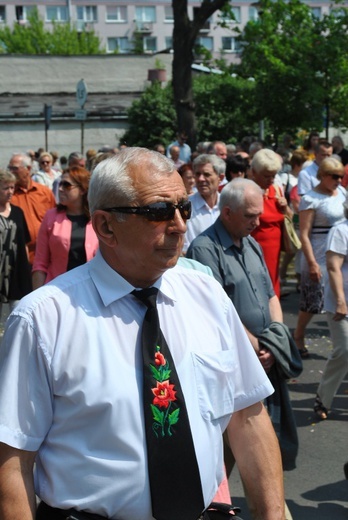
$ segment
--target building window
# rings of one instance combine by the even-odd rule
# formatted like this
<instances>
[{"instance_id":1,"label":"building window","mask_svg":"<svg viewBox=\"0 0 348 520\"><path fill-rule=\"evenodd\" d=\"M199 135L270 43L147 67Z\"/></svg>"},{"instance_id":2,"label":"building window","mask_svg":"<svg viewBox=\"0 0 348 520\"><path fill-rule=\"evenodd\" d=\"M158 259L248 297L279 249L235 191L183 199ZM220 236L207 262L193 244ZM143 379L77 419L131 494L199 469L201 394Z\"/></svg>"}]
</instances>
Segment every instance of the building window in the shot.
<instances>
[{"instance_id":1,"label":"building window","mask_svg":"<svg viewBox=\"0 0 348 520\"><path fill-rule=\"evenodd\" d=\"M54 21L61 22L67 22L68 18L68 15L67 8L63 6L52 6L48 7L47 5L46 10L46 21L50 22Z\"/></svg>"},{"instance_id":2,"label":"building window","mask_svg":"<svg viewBox=\"0 0 348 520\"><path fill-rule=\"evenodd\" d=\"M213 51L213 38L211 37L198 37L196 41L196 45L198 45L210 51Z\"/></svg>"},{"instance_id":3,"label":"building window","mask_svg":"<svg viewBox=\"0 0 348 520\"><path fill-rule=\"evenodd\" d=\"M231 16L227 14L224 13L222 17L221 15L221 18L224 22L239 23L241 22L241 9L238 5L237 7L233 7L231 8L234 18L231 18Z\"/></svg>"},{"instance_id":4,"label":"building window","mask_svg":"<svg viewBox=\"0 0 348 520\"><path fill-rule=\"evenodd\" d=\"M169 23L173 23L174 21L173 8L170 6L165 6L165 22Z\"/></svg>"},{"instance_id":5,"label":"building window","mask_svg":"<svg viewBox=\"0 0 348 520\"><path fill-rule=\"evenodd\" d=\"M16 18L17 22L25 22L27 21L29 16L36 8L35 6L16 6Z\"/></svg>"},{"instance_id":6,"label":"building window","mask_svg":"<svg viewBox=\"0 0 348 520\"><path fill-rule=\"evenodd\" d=\"M240 46L240 42L235 39L237 38L231 37L222 37L222 50L225 52L234 52L236 53L240 52L241 48Z\"/></svg>"},{"instance_id":7,"label":"building window","mask_svg":"<svg viewBox=\"0 0 348 520\"><path fill-rule=\"evenodd\" d=\"M314 18L321 19L322 16L320 15L322 14L321 11L321 7L312 7L311 10L312 15Z\"/></svg>"},{"instance_id":8,"label":"building window","mask_svg":"<svg viewBox=\"0 0 348 520\"><path fill-rule=\"evenodd\" d=\"M82 7L77 7L77 19L78 21L87 22L97 22L97 7L95 6L80 6Z\"/></svg>"},{"instance_id":9,"label":"building window","mask_svg":"<svg viewBox=\"0 0 348 520\"><path fill-rule=\"evenodd\" d=\"M109 22L127 22L127 10L126 6L106 6L106 21Z\"/></svg>"},{"instance_id":10,"label":"building window","mask_svg":"<svg viewBox=\"0 0 348 520\"><path fill-rule=\"evenodd\" d=\"M169 37L165 37L165 48L168 49L172 49L173 45L173 40L172 36L167 36Z\"/></svg>"},{"instance_id":11,"label":"building window","mask_svg":"<svg viewBox=\"0 0 348 520\"><path fill-rule=\"evenodd\" d=\"M130 50L129 41L127 37L110 37L112 38L107 38L107 52L110 53L126 53L130 52Z\"/></svg>"},{"instance_id":12,"label":"building window","mask_svg":"<svg viewBox=\"0 0 348 520\"><path fill-rule=\"evenodd\" d=\"M148 53L157 51L157 38L155 37L144 37L143 40L143 48L144 52L148 52Z\"/></svg>"},{"instance_id":13,"label":"building window","mask_svg":"<svg viewBox=\"0 0 348 520\"><path fill-rule=\"evenodd\" d=\"M136 7L135 11L136 21L139 22L156 22L156 11L155 7L145 6L143 7Z\"/></svg>"},{"instance_id":14,"label":"building window","mask_svg":"<svg viewBox=\"0 0 348 520\"><path fill-rule=\"evenodd\" d=\"M258 10L257 8L253 6L249 6L248 13L248 17L249 21L257 21L259 17Z\"/></svg>"}]
</instances>

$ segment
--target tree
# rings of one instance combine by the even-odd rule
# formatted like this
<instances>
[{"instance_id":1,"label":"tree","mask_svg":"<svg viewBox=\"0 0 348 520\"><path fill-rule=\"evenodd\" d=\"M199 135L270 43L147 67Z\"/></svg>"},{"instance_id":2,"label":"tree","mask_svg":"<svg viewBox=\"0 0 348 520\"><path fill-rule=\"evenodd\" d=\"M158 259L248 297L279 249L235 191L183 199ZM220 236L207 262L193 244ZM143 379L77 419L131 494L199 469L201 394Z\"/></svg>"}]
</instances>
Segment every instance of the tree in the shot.
<instances>
[{"instance_id":1,"label":"tree","mask_svg":"<svg viewBox=\"0 0 348 520\"><path fill-rule=\"evenodd\" d=\"M172 88L170 84L163 89L160 82L156 81L146 89L139 100L134 101L128 112L128 116L129 130L122 136L122 141L127 143L130 146L144 146L152 149L156 143L169 143L176 131L175 118L175 110L173 104L173 99Z\"/></svg>"},{"instance_id":2,"label":"tree","mask_svg":"<svg viewBox=\"0 0 348 520\"><path fill-rule=\"evenodd\" d=\"M254 99L255 83L238 77L232 77L229 73L219 74L200 75L193 78L193 92L196 105L197 133L199 141L209 141L213 139L227 141L241 140L246 135L254 135L258 133L258 127Z\"/></svg>"},{"instance_id":3,"label":"tree","mask_svg":"<svg viewBox=\"0 0 348 520\"><path fill-rule=\"evenodd\" d=\"M197 121L198 139L202 141L216 139L232 141L239 140L247 134L257 134L257 129L253 98L254 82L232 77L227 74L220 74L201 75L193 78L193 94L197 105L196 116ZM128 112L129 129L121 139L129 145L145 146L151 148L158 142L170 143L176 130L172 88L170 84L163 89L158 81L147 88L139 100L134 102Z\"/></svg>"},{"instance_id":4,"label":"tree","mask_svg":"<svg viewBox=\"0 0 348 520\"><path fill-rule=\"evenodd\" d=\"M255 100L258 119L268 119L274 132L276 141L279 134L300 127L322 129L325 123L324 110L328 116L330 111L335 114L335 124L346 122L348 114L347 94L348 74L347 60L348 56L347 10L343 9L323 15L322 20L313 16L310 7L299 0L259 0L259 20L248 22L239 38L242 45L241 64L235 68L236 72L244 77L254 77L256 83Z\"/></svg>"},{"instance_id":5,"label":"tree","mask_svg":"<svg viewBox=\"0 0 348 520\"><path fill-rule=\"evenodd\" d=\"M100 40L93 31L78 32L76 28L67 23L53 23L52 31L46 30L43 21L40 17L36 8L28 15L28 23L24 25L18 24L14 24L13 28L6 26L0 29L0 46L4 52L11 54L17 54L34 55L38 54L63 55L82 55L100 54L105 52L100 46Z\"/></svg>"},{"instance_id":6,"label":"tree","mask_svg":"<svg viewBox=\"0 0 348 520\"><path fill-rule=\"evenodd\" d=\"M196 40L200 30L215 11L229 7L229 0L203 0L200 5L195 11L195 16L193 20L190 20L188 14L188 0L173 0L172 3L174 20L173 41L173 49L174 53L172 69L174 101L177 119L177 129L184 130L188 133L190 145L195 145L196 139L196 130L195 107L192 86L192 71L191 67L194 60L194 49Z\"/></svg>"}]
</instances>

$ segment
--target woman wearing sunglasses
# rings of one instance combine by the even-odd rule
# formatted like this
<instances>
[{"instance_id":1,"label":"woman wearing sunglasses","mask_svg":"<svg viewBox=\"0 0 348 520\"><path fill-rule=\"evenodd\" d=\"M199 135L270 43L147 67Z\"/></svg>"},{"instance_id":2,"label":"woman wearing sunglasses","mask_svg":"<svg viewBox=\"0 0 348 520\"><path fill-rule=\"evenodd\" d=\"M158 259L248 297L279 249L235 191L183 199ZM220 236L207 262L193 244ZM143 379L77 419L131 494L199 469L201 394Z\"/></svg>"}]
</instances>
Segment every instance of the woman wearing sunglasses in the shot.
<instances>
[{"instance_id":1,"label":"woman wearing sunglasses","mask_svg":"<svg viewBox=\"0 0 348 520\"><path fill-rule=\"evenodd\" d=\"M344 174L344 167L340 161L332 157L328 157L321 162L317 175L319 183L316 187L305 194L300 201L299 210L300 236L302 247L300 297L300 308L294 338L302 358L308 357L308 350L305 346L305 329L314 314L320 314L323 309L323 282L326 271L326 241L331 227L337 223L344 220L344 210L343 205L346 195L346 190L340 185Z\"/></svg>"},{"instance_id":2,"label":"woman wearing sunglasses","mask_svg":"<svg viewBox=\"0 0 348 520\"><path fill-rule=\"evenodd\" d=\"M86 169L77 166L70 168L63 173L59 186L59 196L60 202L56 208L48 211L45 216L39 230L32 276L34 289L40 287L57 276L90 260L95 254L98 248L98 241L91 224L87 196L90 174Z\"/></svg>"},{"instance_id":3,"label":"woman wearing sunglasses","mask_svg":"<svg viewBox=\"0 0 348 520\"><path fill-rule=\"evenodd\" d=\"M61 173L53 168L52 167L53 163L53 159L52 155L48 152L43 152L39 158L39 171L33 176L33 180L48 187L52 189L54 181L59 177Z\"/></svg>"}]
</instances>

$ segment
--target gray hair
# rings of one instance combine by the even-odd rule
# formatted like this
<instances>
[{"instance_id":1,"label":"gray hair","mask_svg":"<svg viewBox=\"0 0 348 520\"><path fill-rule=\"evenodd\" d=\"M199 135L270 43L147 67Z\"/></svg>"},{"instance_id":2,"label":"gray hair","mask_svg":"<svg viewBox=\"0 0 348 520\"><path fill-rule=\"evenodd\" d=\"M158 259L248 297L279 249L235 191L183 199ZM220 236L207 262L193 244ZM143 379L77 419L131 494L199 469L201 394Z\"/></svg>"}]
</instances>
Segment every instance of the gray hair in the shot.
<instances>
[{"instance_id":1,"label":"gray hair","mask_svg":"<svg viewBox=\"0 0 348 520\"><path fill-rule=\"evenodd\" d=\"M214 171L218 176L223 175L225 175L226 165L225 161L219 157L215 155L211 154L201 154L194 159L193 164L193 171L195 172L198 166L204 165L209 163L210 164L211 164Z\"/></svg>"},{"instance_id":2,"label":"gray hair","mask_svg":"<svg viewBox=\"0 0 348 520\"><path fill-rule=\"evenodd\" d=\"M137 197L137 193L130 176L131 168L133 164L137 164L146 163L146 167L149 168L154 179L171 174L175 171L175 167L172 161L158 152L138 147L128 147L123 149L120 153L100 162L93 170L89 186L88 196L89 207L92 214L99 209L121 206L128 206L134 203ZM117 215L119 221L125 220L124 215Z\"/></svg>"},{"instance_id":3,"label":"gray hair","mask_svg":"<svg viewBox=\"0 0 348 520\"><path fill-rule=\"evenodd\" d=\"M30 156L29 156L25 153L19 152L15 152L17 153L13 153L11 159L18 157L20 158L21 164L24 167L31 168L32 166L32 160Z\"/></svg>"},{"instance_id":4,"label":"gray hair","mask_svg":"<svg viewBox=\"0 0 348 520\"><path fill-rule=\"evenodd\" d=\"M257 174L265 170L271 172L279 172L282 166L281 160L278 154L276 154L273 150L269 149L262 149L256 152L251 162L251 167Z\"/></svg>"},{"instance_id":5,"label":"gray hair","mask_svg":"<svg viewBox=\"0 0 348 520\"><path fill-rule=\"evenodd\" d=\"M9 171L4 169L0 169L0 182L11 182L15 183L16 182L16 178L14 174L11 174L13 173Z\"/></svg>"},{"instance_id":6,"label":"gray hair","mask_svg":"<svg viewBox=\"0 0 348 520\"><path fill-rule=\"evenodd\" d=\"M263 196L263 192L261 188L253 181L249 179L241 178L236 178L226 184L222 191L220 195L219 204L219 208L221 212L226 205L233 211L237 210L244 205L245 199L245 191L251 192L255 195L259 195Z\"/></svg>"}]
</instances>

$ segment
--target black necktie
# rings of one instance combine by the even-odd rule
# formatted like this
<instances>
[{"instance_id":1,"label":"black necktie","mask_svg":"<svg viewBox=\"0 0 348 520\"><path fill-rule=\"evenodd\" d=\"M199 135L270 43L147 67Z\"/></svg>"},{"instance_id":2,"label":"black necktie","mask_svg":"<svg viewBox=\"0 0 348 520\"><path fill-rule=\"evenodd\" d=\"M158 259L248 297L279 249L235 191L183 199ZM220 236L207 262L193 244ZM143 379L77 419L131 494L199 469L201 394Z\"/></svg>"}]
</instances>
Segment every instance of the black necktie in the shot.
<instances>
[{"instance_id":1,"label":"black necktie","mask_svg":"<svg viewBox=\"0 0 348 520\"><path fill-rule=\"evenodd\" d=\"M170 351L160 328L156 302L158 289L153 288L138 291L132 293L147 306L142 331L143 377L143 395L149 477L151 493L153 516L158 520L197 520L204 508L204 504L200 476L185 402L180 383Z\"/></svg>"}]
</instances>

